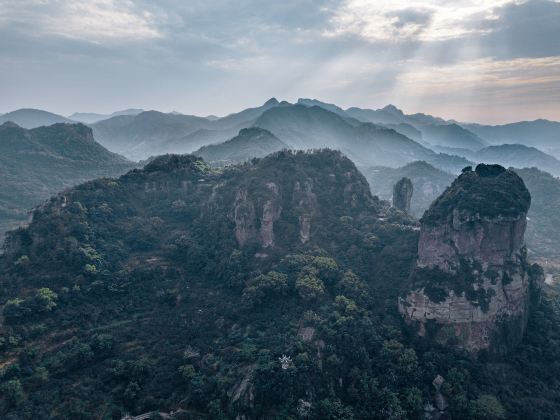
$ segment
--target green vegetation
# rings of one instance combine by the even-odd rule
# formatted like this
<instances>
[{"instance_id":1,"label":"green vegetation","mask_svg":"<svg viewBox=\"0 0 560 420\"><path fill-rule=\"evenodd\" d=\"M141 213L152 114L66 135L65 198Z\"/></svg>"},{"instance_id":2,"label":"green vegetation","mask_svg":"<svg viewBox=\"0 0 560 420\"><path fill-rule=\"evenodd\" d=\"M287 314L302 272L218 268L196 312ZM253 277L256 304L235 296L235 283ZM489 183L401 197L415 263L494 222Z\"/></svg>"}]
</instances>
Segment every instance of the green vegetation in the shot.
<instances>
[{"instance_id":1,"label":"green vegetation","mask_svg":"<svg viewBox=\"0 0 560 420\"><path fill-rule=\"evenodd\" d=\"M449 414L455 419L485 418L554 419L560 415L560 367L557 362L560 345L560 312L556 300L547 300L531 315L526 341L505 359L474 358L450 349L429 345L407 332L396 309L397 296L407 280L416 255L418 237L417 224L370 195L367 182L350 161L337 152L324 150L311 153L285 151L218 172L193 156L163 156L152 161L145 169L132 171L118 179L98 179L70 189L36 210L30 227L10 233L0 264L0 292L3 318L0 328L0 415L5 419L68 418L120 419L125 413L183 410L184 418L200 419L261 418L294 419L421 419L425 403L433 401L432 382L438 373L447 379L441 390L450 403ZM274 224L274 246L263 248L259 239L263 207L274 196L282 210ZM253 206L255 218L245 225L248 239L242 248L236 243L235 207L245 195L245 209ZM300 236L300 215L311 215L310 239L303 244Z\"/></svg>"},{"instance_id":2,"label":"green vegetation","mask_svg":"<svg viewBox=\"0 0 560 420\"><path fill-rule=\"evenodd\" d=\"M27 130L12 123L8 122L0 126L0 175L2 180L0 184L0 242L6 231L26 222L28 218L28 213L32 208L53 195L73 185L98 177L119 175L134 167L133 163L105 149L93 139L91 129L81 124L59 124Z\"/></svg>"},{"instance_id":3,"label":"green vegetation","mask_svg":"<svg viewBox=\"0 0 560 420\"><path fill-rule=\"evenodd\" d=\"M455 211L460 215L476 215L481 218L510 217L517 217L528 212L531 201L531 196L522 179L514 172L497 165L478 164L475 171L464 171L451 185L430 207L423 216L421 222L431 225L437 225L452 217Z\"/></svg>"}]
</instances>

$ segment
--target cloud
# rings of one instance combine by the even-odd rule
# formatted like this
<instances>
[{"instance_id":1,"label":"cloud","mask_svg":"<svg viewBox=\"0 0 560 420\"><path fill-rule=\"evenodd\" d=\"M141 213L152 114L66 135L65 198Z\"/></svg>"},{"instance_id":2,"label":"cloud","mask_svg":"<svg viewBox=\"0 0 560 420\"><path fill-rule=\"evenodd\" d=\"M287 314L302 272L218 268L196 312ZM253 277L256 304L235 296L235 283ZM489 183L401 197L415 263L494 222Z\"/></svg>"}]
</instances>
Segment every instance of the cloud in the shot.
<instances>
[{"instance_id":1,"label":"cloud","mask_svg":"<svg viewBox=\"0 0 560 420\"><path fill-rule=\"evenodd\" d=\"M342 6L336 12L332 20L333 30L327 31L327 35L334 36L348 33L357 35L372 42L387 41L396 42L413 39L419 41L438 41L456 38L475 33L484 33L490 29L472 25L473 21L494 19L493 13L494 9L514 2L516 0L458 0L454 1L430 0L412 2L404 0L400 0L372 2L367 0L346 0Z\"/></svg>"},{"instance_id":2,"label":"cloud","mask_svg":"<svg viewBox=\"0 0 560 420\"><path fill-rule=\"evenodd\" d=\"M458 103L478 104L479 111L491 95L495 104L501 99L505 109L530 97L533 105L539 94L545 104L557 93L554 58L560 56L560 2L544 0L214 0L0 0L0 92L0 112L23 106L35 106L68 113L81 109L105 111L132 106L178 110L193 113L225 113L260 102L270 96L286 97L313 96L343 105L380 106L389 101L428 112L446 102L445 91ZM545 114L550 118L560 112L550 104ZM466 115L463 108L455 107L460 115ZM491 116L502 113L496 106Z\"/></svg>"},{"instance_id":3,"label":"cloud","mask_svg":"<svg viewBox=\"0 0 560 420\"><path fill-rule=\"evenodd\" d=\"M85 1L61 0L2 0L0 4L0 27L8 27L12 30L24 31L37 37L44 36L57 36L94 42L101 42L109 40L132 40L139 41L149 39L159 38L163 35L156 29L152 14L146 10L138 9L132 0L89 0Z\"/></svg>"},{"instance_id":4,"label":"cloud","mask_svg":"<svg viewBox=\"0 0 560 420\"><path fill-rule=\"evenodd\" d=\"M524 57L542 57L560 55L560 1L532 0L525 2L508 4L496 10L496 19L480 22L481 28L488 30L488 35L481 40L487 55L500 59L506 59Z\"/></svg>"}]
</instances>

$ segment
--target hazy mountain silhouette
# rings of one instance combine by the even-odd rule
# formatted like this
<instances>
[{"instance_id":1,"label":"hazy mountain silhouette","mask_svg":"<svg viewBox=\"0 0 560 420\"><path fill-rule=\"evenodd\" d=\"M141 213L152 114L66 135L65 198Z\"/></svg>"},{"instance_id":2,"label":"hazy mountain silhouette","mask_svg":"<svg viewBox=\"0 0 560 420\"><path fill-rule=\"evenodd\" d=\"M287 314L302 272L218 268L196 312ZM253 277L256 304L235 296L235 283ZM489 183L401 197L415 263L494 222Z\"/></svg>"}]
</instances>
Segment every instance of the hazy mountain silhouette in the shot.
<instances>
[{"instance_id":1,"label":"hazy mountain silhouette","mask_svg":"<svg viewBox=\"0 0 560 420\"><path fill-rule=\"evenodd\" d=\"M147 111L136 115L117 116L106 120L100 121L92 125L95 138L106 147L130 158L143 159L152 155L163 153L162 145L173 139L180 139L200 129L209 127L212 123L205 118L193 116L169 114L153 111Z\"/></svg>"},{"instance_id":2,"label":"hazy mountain silhouette","mask_svg":"<svg viewBox=\"0 0 560 420\"><path fill-rule=\"evenodd\" d=\"M560 175L560 161L554 157L541 151L536 148L518 144L504 144L497 146L490 146L480 150L473 157L477 162L492 163L496 163L507 166L512 166L518 168L526 168L535 167L557 176Z\"/></svg>"},{"instance_id":3,"label":"hazy mountain silhouette","mask_svg":"<svg viewBox=\"0 0 560 420\"><path fill-rule=\"evenodd\" d=\"M259 107L251 108L220 118L208 118L172 113L168 114L154 111L143 112L135 116L119 116L100 121L92 125L96 139L107 147L133 159L144 159L150 156L163 153L189 153L205 145L225 141L236 135L240 129L251 126L262 113L269 109L281 105L276 99L272 98Z\"/></svg>"},{"instance_id":4,"label":"hazy mountain silhouette","mask_svg":"<svg viewBox=\"0 0 560 420\"><path fill-rule=\"evenodd\" d=\"M288 148L288 146L267 130L256 127L241 129L239 134L235 137L223 143L204 146L192 154L202 157L206 161L215 164L228 164L242 162L254 158L259 158L280 150Z\"/></svg>"},{"instance_id":5,"label":"hazy mountain silhouette","mask_svg":"<svg viewBox=\"0 0 560 420\"><path fill-rule=\"evenodd\" d=\"M393 130L380 125L368 123L363 123L356 125L339 115L318 106L293 105L293 106L278 107L267 111L255 122L256 126L267 129L292 148L299 149L322 148L331 148L340 150L361 166L381 165L396 166L416 160L426 160L450 170L460 170L460 166L468 162L461 158L453 158L437 154L428 148Z\"/></svg>"},{"instance_id":6,"label":"hazy mountain silhouette","mask_svg":"<svg viewBox=\"0 0 560 420\"><path fill-rule=\"evenodd\" d=\"M132 108L114 112L110 114L90 113L83 113L77 112L72 114L68 118L74 121L90 124L117 116L126 115L138 115L145 110Z\"/></svg>"},{"instance_id":7,"label":"hazy mountain silhouette","mask_svg":"<svg viewBox=\"0 0 560 420\"><path fill-rule=\"evenodd\" d=\"M0 116L0 124L10 121L26 129L30 129L42 126L46 126L58 123L72 123L73 121L65 117L49 112L37 109L24 108L26 109L20 109L4 114Z\"/></svg>"},{"instance_id":8,"label":"hazy mountain silhouette","mask_svg":"<svg viewBox=\"0 0 560 420\"><path fill-rule=\"evenodd\" d=\"M421 126L422 137L425 141L434 146L439 146L455 148L462 148L472 150L478 150L486 146L487 144L484 140L477 135L469 131L457 124L453 123L451 124L441 124L437 125L431 124Z\"/></svg>"},{"instance_id":9,"label":"hazy mountain silhouette","mask_svg":"<svg viewBox=\"0 0 560 420\"><path fill-rule=\"evenodd\" d=\"M492 144L511 144L515 143L537 147L542 150L553 153L558 158L560 158L560 147L559 143L560 135L560 122L539 119L534 121L524 121L501 125L462 124L462 126L477 134L485 139Z\"/></svg>"}]
</instances>

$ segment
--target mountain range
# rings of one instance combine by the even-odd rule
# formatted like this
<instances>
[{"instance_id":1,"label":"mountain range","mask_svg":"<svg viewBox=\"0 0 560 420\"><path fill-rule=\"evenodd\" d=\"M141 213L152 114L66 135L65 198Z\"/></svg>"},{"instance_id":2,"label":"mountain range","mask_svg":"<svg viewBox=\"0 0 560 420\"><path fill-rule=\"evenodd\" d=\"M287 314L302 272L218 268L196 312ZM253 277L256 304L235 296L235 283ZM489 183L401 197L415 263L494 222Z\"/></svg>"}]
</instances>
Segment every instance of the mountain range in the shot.
<instances>
[{"instance_id":1,"label":"mountain range","mask_svg":"<svg viewBox=\"0 0 560 420\"><path fill-rule=\"evenodd\" d=\"M118 116L127 115L138 115L145 110L132 108L114 112L109 114L89 113L78 112L74 113L68 117L70 120L87 124L91 124L103 120Z\"/></svg>"},{"instance_id":2,"label":"mountain range","mask_svg":"<svg viewBox=\"0 0 560 420\"><path fill-rule=\"evenodd\" d=\"M46 126L58 123L72 123L73 121L60 115L37 109L20 109L0 115L0 124L7 122L12 122L24 128L30 129L42 126Z\"/></svg>"},{"instance_id":3,"label":"mountain range","mask_svg":"<svg viewBox=\"0 0 560 420\"><path fill-rule=\"evenodd\" d=\"M481 159L501 157L500 164L520 166L519 162L513 159L512 148L483 150L490 146L515 145L533 147L553 156L560 150L557 141L560 135L560 124L552 121L540 120L493 126L459 122L421 113L407 114L393 105L379 109L345 108L313 99L301 98L294 104L272 98L260 106L243 110L223 117L205 117L131 109L108 114L74 113L69 118L37 110L22 109L0 116L0 121L12 121L25 128L32 128L57 122L84 121L92 126L96 140L109 149L135 160L142 160L163 153L190 153L204 146L224 142L236 136L241 129L257 126L268 130L291 148L328 147L339 149L359 160L358 164L396 166L416 160L427 160L446 170L452 170L455 174L460 168L461 163L445 164L445 155L455 155L475 162ZM548 171L556 163L542 153L538 158L532 149L533 158L526 160L536 165L545 164ZM395 136L390 129L406 138ZM389 144L394 141L394 148Z\"/></svg>"}]
</instances>

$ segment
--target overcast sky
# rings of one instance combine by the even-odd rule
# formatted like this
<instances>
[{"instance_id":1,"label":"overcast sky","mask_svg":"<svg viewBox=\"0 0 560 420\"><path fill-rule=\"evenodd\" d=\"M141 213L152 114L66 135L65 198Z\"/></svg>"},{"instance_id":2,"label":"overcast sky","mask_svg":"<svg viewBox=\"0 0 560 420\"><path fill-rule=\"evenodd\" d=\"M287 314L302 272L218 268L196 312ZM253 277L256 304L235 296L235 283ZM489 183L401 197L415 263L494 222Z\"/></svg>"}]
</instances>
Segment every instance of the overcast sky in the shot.
<instances>
[{"instance_id":1,"label":"overcast sky","mask_svg":"<svg viewBox=\"0 0 560 420\"><path fill-rule=\"evenodd\" d=\"M539 118L560 120L560 0L387 0L185 0L0 0L0 113L23 107L41 108L66 115L76 111L107 112L130 107L197 114L226 114L246 107L259 105L271 97L292 101L300 97L315 98L340 105L376 108L392 103L408 112L424 112L458 120L496 123Z\"/></svg>"}]
</instances>

